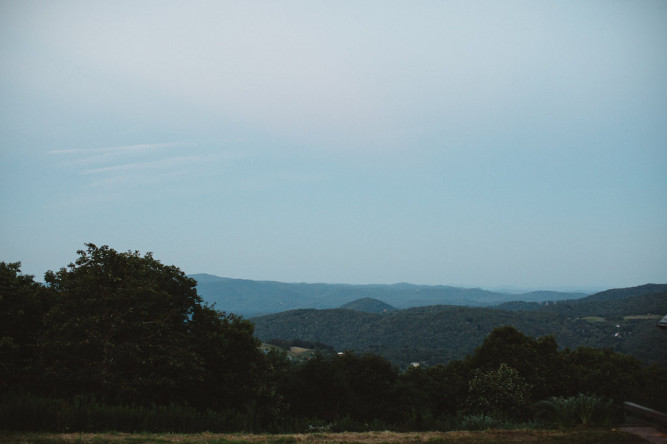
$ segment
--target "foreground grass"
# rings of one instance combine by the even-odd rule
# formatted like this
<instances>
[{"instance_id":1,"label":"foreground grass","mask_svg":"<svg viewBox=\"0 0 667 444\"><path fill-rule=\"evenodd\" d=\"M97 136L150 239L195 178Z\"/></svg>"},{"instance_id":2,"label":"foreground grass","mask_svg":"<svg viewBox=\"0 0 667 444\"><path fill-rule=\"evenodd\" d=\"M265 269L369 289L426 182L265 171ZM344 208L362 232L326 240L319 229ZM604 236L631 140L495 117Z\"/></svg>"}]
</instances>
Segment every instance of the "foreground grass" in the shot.
<instances>
[{"instance_id":1,"label":"foreground grass","mask_svg":"<svg viewBox=\"0 0 667 444\"><path fill-rule=\"evenodd\" d=\"M99 443L162 443L166 444L177 443L206 443L215 444L248 443L454 443L538 443L542 444L559 443L639 443L646 442L637 436L615 429L583 428L563 431L553 430L490 430L486 431L416 432L403 433L389 432L293 434L277 435L221 434L204 433L198 434L174 434L72 433L58 434L48 433L20 433L0 432L0 442L22 444Z\"/></svg>"}]
</instances>

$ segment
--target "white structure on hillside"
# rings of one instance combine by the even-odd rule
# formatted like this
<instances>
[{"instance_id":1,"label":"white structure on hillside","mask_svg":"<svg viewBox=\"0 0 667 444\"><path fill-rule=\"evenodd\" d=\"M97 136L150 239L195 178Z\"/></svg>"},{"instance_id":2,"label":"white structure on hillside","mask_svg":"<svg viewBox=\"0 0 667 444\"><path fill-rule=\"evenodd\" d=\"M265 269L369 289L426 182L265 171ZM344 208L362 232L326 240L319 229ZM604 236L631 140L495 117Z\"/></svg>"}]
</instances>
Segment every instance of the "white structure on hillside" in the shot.
<instances>
[{"instance_id":1,"label":"white structure on hillside","mask_svg":"<svg viewBox=\"0 0 667 444\"><path fill-rule=\"evenodd\" d=\"M663 328L667 328L667 316L665 316L658 322L657 326Z\"/></svg>"}]
</instances>

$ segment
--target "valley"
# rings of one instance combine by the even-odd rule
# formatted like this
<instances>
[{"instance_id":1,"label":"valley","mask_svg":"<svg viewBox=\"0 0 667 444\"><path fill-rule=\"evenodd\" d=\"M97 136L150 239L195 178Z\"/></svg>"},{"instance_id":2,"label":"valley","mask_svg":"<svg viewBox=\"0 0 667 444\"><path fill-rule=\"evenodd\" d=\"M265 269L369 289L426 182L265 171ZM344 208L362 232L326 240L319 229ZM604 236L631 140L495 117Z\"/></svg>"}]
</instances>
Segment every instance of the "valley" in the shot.
<instances>
[{"instance_id":1,"label":"valley","mask_svg":"<svg viewBox=\"0 0 667 444\"><path fill-rule=\"evenodd\" d=\"M239 307L241 312L251 313L261 306L263 310L277 310L281 307L301 307L249 318L255 326L255 335L263 341L298 340L328 344L336 350L380 354L402 369L415 363L428 366L461 359L472 352L495 327L509 324L533 337L553 335L562 349L583 346L608 349L633 355L646 363L667 364L667 330L656 328L657 321L667 312L667 285L650 284L631 288L608 290L591 295L574 293L534 292L523 294L505 294L476 289L466 289L442 286L430 287L406 284L361 286L318 284L286 284L274 282L243 281L211 277L197 288L207 302L216 304L216 308ZM230 293L211 295L212 288L225 289Z\"/></svg>"}]
</instances>

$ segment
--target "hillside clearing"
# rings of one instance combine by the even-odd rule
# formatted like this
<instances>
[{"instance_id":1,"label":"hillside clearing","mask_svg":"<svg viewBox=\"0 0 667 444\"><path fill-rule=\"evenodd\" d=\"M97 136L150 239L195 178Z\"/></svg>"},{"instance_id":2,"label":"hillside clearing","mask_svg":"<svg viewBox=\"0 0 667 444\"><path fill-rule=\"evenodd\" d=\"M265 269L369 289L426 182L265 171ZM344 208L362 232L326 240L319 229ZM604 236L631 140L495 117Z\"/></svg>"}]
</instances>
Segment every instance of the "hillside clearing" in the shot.
<instances>
[{"instance_id":1,"label":"hillside clearing","mask_svg":"<svg viewBox=\"0 0 667 444\"><path fill-rule=\"evenodd\" d=\"M647 319L660 319L664 316L660 315L647 314L645 315L628 315L623 317L624 320L628 320Z\"/></svg>"},{"instance_id":2,"label":"hillside clearing","mask_svg":"<svg viewBox=\"0 0 667 444\"><path fill-rule=\"evenodd\" d=\"M580 319L590 322L596 322L594 323L601 322L605 322L605 318L596 316L587 316L589 317L584 317Z\"/></svg>"}]
</instances>

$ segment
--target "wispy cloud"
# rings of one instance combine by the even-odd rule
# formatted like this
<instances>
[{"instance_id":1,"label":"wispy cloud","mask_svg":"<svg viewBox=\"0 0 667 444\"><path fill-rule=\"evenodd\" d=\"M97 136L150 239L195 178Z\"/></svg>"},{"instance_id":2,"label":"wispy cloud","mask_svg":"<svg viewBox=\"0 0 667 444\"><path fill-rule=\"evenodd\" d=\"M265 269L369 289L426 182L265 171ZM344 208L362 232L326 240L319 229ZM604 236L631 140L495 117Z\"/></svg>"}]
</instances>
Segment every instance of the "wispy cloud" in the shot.
<instances>
[{"instance_id":1,"label":"wispy cloud","mask_svg":"<svg viewBox=\"0 0 667 444\"><path fill-rule=\"evenodd\" d=\"M146 144L141 144L111 147L91 148L81 148L58 150L53 150L49 153L58 155L65 154L94 154L117 153L135 153L150 150L169 148L177 148L190 146L194 146L194 143L178 142L170 142L168 143Z\"/></svg>"},{"instance_id":2,"label":"wispy cloud","mask_svg":"<svg viewBox=\"0 0 667 444\"><path fill-rule=\"evenodd\" d=\"M138 162L128 163L110 166L95 168L89 168L81 170L81 174L88 175L111 173L117 173L152 170L161 170L168 169L205 162L205 158L194 156L173 156L160 159Z\"/></svg>"},{"instance_id":3,"label":"wispy cloud","mask_svg":"<svg viewBox=\"0 0 667 444\"><path fill-rule=\"evenodd\" d=\"M75 167L80 167L92 165L97 165L98 167L113 166L112 164L133 163L150 156L155 157L165 156L170 151L196 147L196 143L186 142L166 142L168 143L140 144L118 146L93 148L80 148L57 150L50 151L50 154L55 156L71 166Z\"/></svg>"},{"instance_id":4,"label":"wispy cloud","mask_svg":"<svg viewBox=\"0 0 667 444\"><path fill-rule=\"evenodd\" d=\"M142 195L146 195L146 187L160 185L160 188L183 181L184 177L190 176L216 160L212 159L216 154L202 150L197 143L180 141L136 144L117 146L77 148L50 151L49 154L58 160L62 174L78 181L78 199L94 202L121 200L132 200ZM74 195L70 194L67 200L78 200Z\"/></svg>"},{"instance_id":5,"label":"wispy cloud","mask_svg":"<svg viewBox=\"0 0 667 444\"><path fill-rule=\"evenodd\" d=\"M207 179L217 183L222 180L229 180L230 164L253 155L246 152L219 146L203 147L199 143L185 142L170 142L168 143L140 144L97 148L85 148L50 151L51 155L59 159L63 168L60 172L78 182L78 192L68 195L67 199L79 202L102 202L135 201L139 199L156 199L163 195L181 192L195 184ZM225 179L219 177L224 170Z\"/></svg>"}]
</instances>

